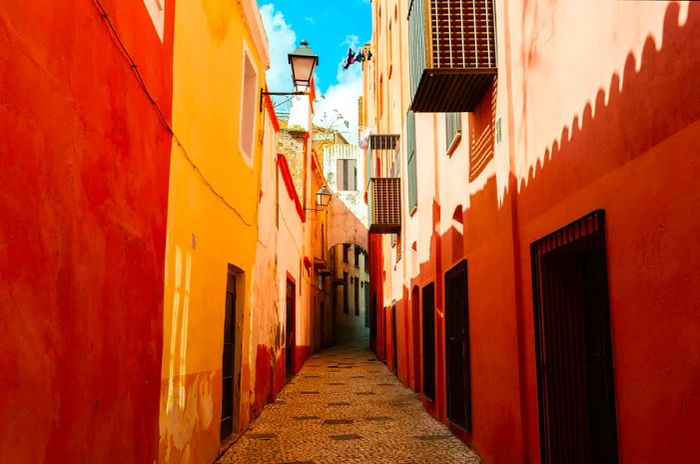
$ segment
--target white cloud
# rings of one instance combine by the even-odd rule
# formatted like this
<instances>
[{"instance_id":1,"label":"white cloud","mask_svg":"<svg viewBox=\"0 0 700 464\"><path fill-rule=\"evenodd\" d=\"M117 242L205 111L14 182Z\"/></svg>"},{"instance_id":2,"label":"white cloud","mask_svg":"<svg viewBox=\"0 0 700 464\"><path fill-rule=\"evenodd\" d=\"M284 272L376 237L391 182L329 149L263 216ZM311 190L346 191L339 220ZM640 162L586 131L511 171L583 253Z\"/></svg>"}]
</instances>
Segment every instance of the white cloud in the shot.
<instances>
[{"instance_id":1,"label":"white cloud","mask_svg":"<svg viewBox=\"0 0 700 464\"><path fill-rule=\"evenodd\" d=\"M260 10L267 35L269 43L270 63L270 68L266 73L268 88L272 91L286 91L292 88L291 73L287 56L290 51L296 49L296 35L294 31L285 20L284 16L280 11L276 11L274 5L270 3L261 6Z\"/></svg>"},{"instance_id":2,"label":"white cloud","mask_svg":"<svg viewBox=\"0 0 700 464\"><path fill-rule=\"evenodd\" d=\"M329 86L326 92L319 96L315 108L314 123L323 126L331 126L339 130L350 143L357 143L358 119L358 99L362 94L362 68L360 64L353 64L346 70L342 69L345 53L337 65L336 83ZM342 44L355 49L359 46L359 38L355 36L347 36Z\"/></svg>"},{"instance_id":3,"label":"white cloud","mask_svg":"<svg viewBox=\"0 0 700 464\"><path fill-rule=\"evenodd\" d=\"M344 71L342 67L342 62L345 57L345 52L337 64L336 83L330 85L324 93L318 92L315 108L314 123L323 126L331 126L342 132L343 136L351 143L357 143L357 125L358 98L362 93L362 73L360 64L354 64ZM295 32L286 21L284 15L271 3L267 3L260 8L269 43L270 57L270 68L266 73L268 88L272 91L290 91L292 86L290 70L287 58L288 53L297 47L297 37ZM356 49L360 44L358 36L349 35L341 44ZM315 79L317 90L324 84L317 75ZM289 105L283 105L277 109L283 111L288 110ZM283 102L286 98L277 98L275 102Z\"/></svg>"}]
</instances>

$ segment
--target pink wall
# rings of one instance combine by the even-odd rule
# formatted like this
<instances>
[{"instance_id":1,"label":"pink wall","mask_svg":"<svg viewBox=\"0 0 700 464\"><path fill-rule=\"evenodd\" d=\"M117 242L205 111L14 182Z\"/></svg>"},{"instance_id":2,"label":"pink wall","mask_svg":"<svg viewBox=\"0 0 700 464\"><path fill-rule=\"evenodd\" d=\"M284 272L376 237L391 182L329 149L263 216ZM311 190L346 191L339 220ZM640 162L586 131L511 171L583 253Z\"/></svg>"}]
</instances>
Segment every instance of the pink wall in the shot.
<instances>
[{"instance_id":1,"label":"pink wall","mask_svg":"<svg viewBox=\"0 0 700 464\"><path fill-rule=\"evenodd\" d=\"M525 0L498 3L499 76L493 92L473 115L463 114L463 139L452 157L447 157L443 115L417 114L418 209L411 217L404 201L403 258L397 265L387 238L371 238L373 288L380 293L380 308L395 299L403 309L412 306L411 289L436 281L436 401L423 403L438 419L445 420L443 273L463 258L468 258L473 422L473 434L455 431L478 451L485 462L540 462L540 450L529 246L534 241L596 209L606 209L610 300L620 458L622 462L691 462L698 453L698 443L690 436L699 426L700 318L700 280L693 271L700 259L699 222L692 213L700 208L697 186L700 163L692 151L700 134L700 92L695 82L699 72L700 9L693 3L657 2L536 2ZM504 140L493 144L493 154L484 171L469 180L470 141L476 128L492 126L501 117ZM399 379L415 387L415 323L409 312L402 310L398 327ZM382 35L374 34L378 55L370 78L386 77L390 67L408 59L405 48L395 57L386 57L387 15L394 2L380 1L373 6L375 22L382 7ZM396 111L391 93L380 103L375 90L366 96L385 106L382 117L368 115L381 132L400 130L405 143L406 131L398 128L410 101L402 84ZM383 323L376 349L390 359L393 349L389 323ZM399 2L400 17L408 2Z\"/></svg>"}]
</instances>

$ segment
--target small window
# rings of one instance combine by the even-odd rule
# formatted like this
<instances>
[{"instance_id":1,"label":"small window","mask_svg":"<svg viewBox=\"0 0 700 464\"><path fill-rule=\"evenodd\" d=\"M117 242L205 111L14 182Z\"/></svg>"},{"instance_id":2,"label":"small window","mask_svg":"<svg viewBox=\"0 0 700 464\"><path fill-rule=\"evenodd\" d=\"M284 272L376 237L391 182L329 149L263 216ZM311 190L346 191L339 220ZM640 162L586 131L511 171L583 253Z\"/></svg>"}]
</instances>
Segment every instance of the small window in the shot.
<instances>
[{"instance_id":1,"label":"small window","mask_svg":"<svg viewBox=\"0 0 700 464\"><path fill-rule=\"evenodd\" d=\"M344 263L348 263L349 261L349 249L351 245L349 244L343 244L343 261Z\"/></svg>"},{"instance_id":2,"label":"small window","mask_svg":"<svg viewBox=\"0 0 700 464\"><path fill-rule=\"evenodd\" d=\"M417 182L416 159L415 114L411 111L409 111L407 117L407 152L408 157L407 161L408 183L408 208L411 213L417 206Z\"/></svg>"},{"instance_id":3,"label":"small window","mask_svg":"<svg viewBox=\"0 0 700 464\"><path fill-rule=\"evenodd\" d=\"M360 256L362 252L362 250L360 247L356 245L354 248L354 257L355 259L354 264L356 268L359 268L360 264Z\"/></svg>"},{"instance_id":4,"label":"small window","mask_svg":"<svg viewBox=\"0 0 700 464\"><path fill-rule=\"evenodd\" d=\"M354 312L355 316L360 316L359 290L360 287L357 284L358 281L356 279L354 286Z\"/></svg>"},{"instance_id":5,"label":"small window","mask_svg":"<svg viewBox=\"0 0 700 464\"><path fill-rule=\"evenodd\" d=\"M461 113L447 113L445 116L446 144L447 148L447 154L450 155L453 153L461 138L461 134L462 122Z\"/></svg>"},{"instance_id":6,"label":"small window","mask_svg":"<svg viewBox=\"0 0 700 464\"><path fill-rule=\"evenodd\" d=\"M243 76L241 102L241 108L240 143L241 153L247 163L252 164L253 160L255 134L256 112L257 79L258 80L257 72L249 54L245 50L243 64Z\"/></svg>"},{"instance_id":7,"label":"small window","mask_svg":"<svg viewBox=\"0 0 700 464\"><path fill-rule=\"evenodd\" d=\"M339 159L336 161L337 177L337 187L339 191L357 191L357 176L356 159Z\"/></svg>"},{"instance_id":8,"label":"small window","mask_svg":"<svg viewBox=\"0 0 700 464\"><path fill-rule=\"evenodd\" d=\"M164 26L164 12L165 0L144 0L144 4L154 25L157 34L162 43L163 42Z\"/></svg>"}]
</instances>

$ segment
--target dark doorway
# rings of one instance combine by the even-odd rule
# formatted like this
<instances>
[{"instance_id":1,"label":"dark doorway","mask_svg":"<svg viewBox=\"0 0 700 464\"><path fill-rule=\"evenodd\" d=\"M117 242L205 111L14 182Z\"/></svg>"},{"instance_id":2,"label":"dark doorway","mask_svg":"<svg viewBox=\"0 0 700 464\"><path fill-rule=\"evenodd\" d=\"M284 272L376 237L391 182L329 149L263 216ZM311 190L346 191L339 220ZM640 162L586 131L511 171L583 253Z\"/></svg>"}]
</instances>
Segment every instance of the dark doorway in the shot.
<instances>
[{"instance_id":1,"label":"dark doorway","mask_svg":"<svg viewBox=\"0 0 700 464\"><path fill-rule=\"evenodd\" d=\"M286 330L285 347L286 376L289 378L294 375L294 358L295 336L295 284L289 279L287 280L286 301L286 323L285 330Z\"/></svg>"},{"instance_id":2,"label":"dark doorway","mask_svg":"<svg viewBox=\"0 0 700 464\"><path fill-rule=\"evenodd\" d=\"M231 436L237 426L237 416L236 412L238 404L236 365L236 324L237 320L236 301L236 276L230 269L227 278L225 309L222 366L222 404L220 428L220 438L222 442Z\"/></svg>"},{"instance_id":3,"label":"dark doorway","mask_svg":"<svg viewBox=\"0 0 700 464\"><path fill-rule=\"evenodd\" d=\"M541 450L543 463L618 463L613 363L610 328L604 211L596 211L532 244L531 251L533 282Z\"/></svg>"},{"instance_id":4,"label":"dark doorway","mask_svg":"<svg viewBox=\"0 0 700 464\"><path fill-rule=\"evenodd\" d=\"M370 312L370 347L378 354L379 351L376 345L377 335L377 295L376 291L372 293Z\"/></svg>"},{"instance_id":5,"label":"dark doorway","mask_svg":"<svg viewBox=\"0 0 700 464\"><path fill-rule=\"evenodd\" d=\"M396 306L396 302L392 303L392 308L391 312L392 316L392 350L393 362L392 367L395 374L398 370L398 358L397 351L398 353L397 338L397 323Z\"/></svg>"},{"instance_id":6,"label":"dark doorway","mask_svg":"<svg viewBox=\"0 0 700 464\"><path fill-rule=\"evenodd\" d=\"M423 374L422 378L423 386L423 393L429 400L435 400L435 316L434 295L435 297L434 282L423 288L422 293L422 300L423 304L422 311L422 324Z\"/></svg>"},{"instance_id":7,"label":"dark doorway","mask_svg":"<svg viewBox=\"0 0 700 464\"><path fill-rule=\"evenodd\" d=\"M446 366L447 416L451 422L468 431L472 430L471 415L471 394L470 353L467 274L467 262L465 259L445 274L445 320L446 342Z\"/></svg>"},{"instance_id":8,"label":"dark doorway","mask_svg":"<svg viewBox=\"0 0 700 464\"><path fill-rule=\"evenodd\" d=\"M412 363L412 370L414 382L414 389L417 393L422 391L422 372L421 367L422 363L421 348L422 343L421 326L422 328L420 301L421 290L418 286L414 286L411 293L411 311L410 326L411 336L408 350L412 350L409 363Z\"/></svg>"},{"instance_id":9,"label":"dark doorway","mask_svg":"<svg viewBox=\"0 0 700 464\"><path fill-rule=\"evenodd\" d=\"M327 346L325 333L326 335L325 318L325 302L321 301L320 304L320 327L321 347L324 348Z\"/></svg>"}]
</instances>

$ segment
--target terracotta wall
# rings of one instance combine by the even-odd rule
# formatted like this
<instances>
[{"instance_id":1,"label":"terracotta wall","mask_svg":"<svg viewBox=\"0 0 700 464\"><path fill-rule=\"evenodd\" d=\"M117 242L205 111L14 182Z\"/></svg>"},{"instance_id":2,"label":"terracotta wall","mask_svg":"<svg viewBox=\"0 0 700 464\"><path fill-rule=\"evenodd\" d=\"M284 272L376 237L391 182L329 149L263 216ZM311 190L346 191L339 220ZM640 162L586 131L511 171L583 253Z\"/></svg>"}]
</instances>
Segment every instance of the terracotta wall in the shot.
<instances>
[{"instance_id":1,"label":"terracotta wall","mask_svg":"<svg viewBox=\"0 0 700 464\"><path fill-rule=\"evenodd\" d=\"M398 377L413 388L420 388L420 355L413 347L420 342L420 325L412 312L414 289L436 283L436 400L423 402L433 415L445 421L444 334L444 273L461 260L468 259L473 433L455 432L479 451L485 462L540 462L530 253L530 243L598 208L606 210L609 284L620 460L624 462L690 462L699 450L689 431L697 428L700 349L698 338L700 282L692 270L700 260L699 223L691 212L700 206L696 185L700 164L691 151L700 135L700 95L694 82L700 68L696 44L700 35L700 9L688 2L496 2L500 68L496 83L475 113L463 115L462 140L453 155L448 156L443 114L417 114L418 209L410 216L404 200L403 257L394 269L394 255L387 238L371 237L372 289L379 295L378 354L392 364L390 304L398 300ZM405 144L405 130L396 127L411 102L403 83L397 96L385 88L383 103L378 101L377 81L409 59L406 49L389 58L383 48L389 19L386 13L398 5L399 17L406 18L407 2L378 1L374 6L376 60L365 76L365 98L385 107L367 115L379 132L400 130ZM500 117L504 139L491 141L492 155L484 170L470 179L469 170L474 138L483 130L491 130ZM405 30L400 41L407 45ZM661 439L667 446L655 446Z\"/></svg>"},{"instance_id":2,"label":"terracotta wall","mask_svg":"<svg viewBox=\"0 0 700 464\"><path fill-rule=\"evenodd\" d=\"M58 7L39 2L5 2L0 10L0 152L2 158L0 205L0 366L0 418L0 462L154 462L158 453L158 402L162 344L163 280L168 181L171 138L163 123L171 122L173 10L166 7L164 37L162 43L141 0L101 0L117 33L164 117L161 122L95 3L69 0Z\"/></svg>"}]
</instances>

